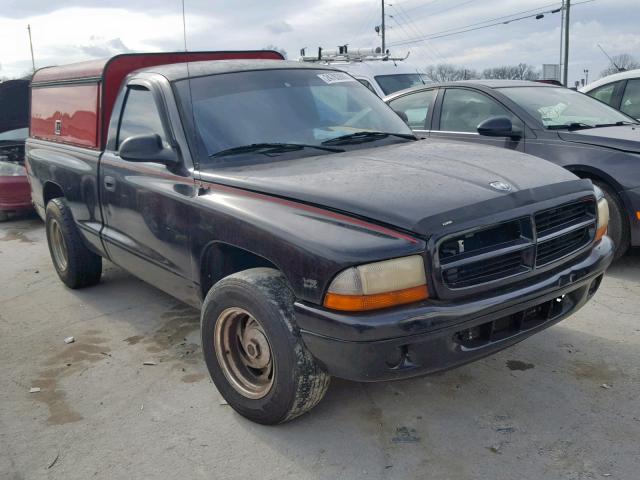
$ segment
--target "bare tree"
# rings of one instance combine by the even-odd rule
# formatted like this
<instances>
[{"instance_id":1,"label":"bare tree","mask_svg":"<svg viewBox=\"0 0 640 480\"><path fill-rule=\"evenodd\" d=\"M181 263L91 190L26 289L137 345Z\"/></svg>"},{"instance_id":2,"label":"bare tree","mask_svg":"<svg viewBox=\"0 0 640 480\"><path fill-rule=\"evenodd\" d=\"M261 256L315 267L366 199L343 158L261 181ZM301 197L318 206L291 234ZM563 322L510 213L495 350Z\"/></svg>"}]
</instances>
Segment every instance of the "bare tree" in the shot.
<instances>
[{"instance_id":1,"label":"bare tree","mask_svg":"<svg viewBox=\"0 0 640 480\"><path fill-rule=\"evenodd\" d=\"M615 56L611 58L611 62L607 68L600 73L602 77L616 73L624 71L636 69L640 68L640 62L636 61L634 57L628 54L621 54Z\"/></svg>"},{"instance_id":2,"label":"bare tree","mask_svg":"<svg viewBox=\"0 0 640 480\"><path fill-rule=\"evenodd\" d=\"M442 63L444 64L432 65L427 66L424 73L432 80L438 82L465 80L479 78L477 71L466 67Z\"/></svg>"},{"instance_id":3,"label":"bare tree","mask_svg":"<svg viewBox=\"0 0 640 480\"><path fill-rule=\"evenodd\" d=\"M270 50L275 51L283 55L284 59L287 59L287 51L282 48L281 48L271 44L266 46L261 50Z\"/></svg>"},{"instance_id":4,"label":"bare tree","mask_svg":"<svg viewBox=\"0 0 640 480\"><path fill-rule=\"evenodd\" d=\"M485 69L482 73L483 78L488 79L500 79L523 80L538 80L541 74L531 65L525 63L521 63L517 65L507 65Z\"/></svg>"}]
</instances>

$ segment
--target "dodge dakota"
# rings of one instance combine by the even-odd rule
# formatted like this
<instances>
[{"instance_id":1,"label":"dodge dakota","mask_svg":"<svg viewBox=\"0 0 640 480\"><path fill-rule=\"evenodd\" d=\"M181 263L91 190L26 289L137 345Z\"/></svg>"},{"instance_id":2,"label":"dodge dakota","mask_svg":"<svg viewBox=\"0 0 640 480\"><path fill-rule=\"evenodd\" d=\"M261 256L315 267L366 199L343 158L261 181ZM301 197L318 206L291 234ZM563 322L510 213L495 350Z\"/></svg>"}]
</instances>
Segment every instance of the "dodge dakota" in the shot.
<instances>
[{"instance_id":1,"label":"dodge dakota","mask_svg":"<svg viewBox=\"0 0 640 480\"><path fill-rule=\"evenodd\" d=\"M454 367L506 348L571 315L595 294L614 253L607 234L608 205L601 191L563 168L522 153L455 142L418 140L393 110L352 77L333 68L285 61L276 53L260 51L121 55L112 59L38 70L32 81L30 135L26 145L29 177L35 205L44 222L54 268L65 285L75 289L99 283L103 257L182 301L201 309L201 336L205 363L218 390L236 411L257 423L283 423L311 409L323 398L332 376L358 381L379 381L413 377Z\"/></svg>"}]
</instances>

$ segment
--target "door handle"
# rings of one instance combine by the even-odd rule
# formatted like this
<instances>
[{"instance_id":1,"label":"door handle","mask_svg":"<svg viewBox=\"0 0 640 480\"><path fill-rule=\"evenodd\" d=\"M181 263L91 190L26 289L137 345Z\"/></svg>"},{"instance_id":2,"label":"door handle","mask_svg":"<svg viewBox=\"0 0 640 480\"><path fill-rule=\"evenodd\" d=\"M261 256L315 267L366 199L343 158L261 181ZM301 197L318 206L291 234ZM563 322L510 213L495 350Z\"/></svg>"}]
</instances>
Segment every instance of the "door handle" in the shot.
<instances>
[{"instance_id":1,"label":"door handle","mask_svg":"<svg viewBox=\"0 0 640 480\"><path fill-rule=\"evenodd\" d=\"M104 179L104 186L106 190L114 192L116 188L116 181L114 177L110 176L105 176Z\"/></svg>"}]
</instances>

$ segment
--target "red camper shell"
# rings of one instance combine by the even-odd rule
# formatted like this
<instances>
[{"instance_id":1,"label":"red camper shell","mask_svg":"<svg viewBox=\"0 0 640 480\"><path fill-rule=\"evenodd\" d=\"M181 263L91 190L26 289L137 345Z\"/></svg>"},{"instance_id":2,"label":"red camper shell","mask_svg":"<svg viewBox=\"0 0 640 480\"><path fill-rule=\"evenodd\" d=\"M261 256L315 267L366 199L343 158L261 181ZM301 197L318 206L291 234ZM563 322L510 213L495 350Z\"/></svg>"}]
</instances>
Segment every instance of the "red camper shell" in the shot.
<instances>
[{"instance_id":1,"label":"red camper shell","mask_svg":"<svg viewBox=\"0 0 640 480\"><path fill-rule=\"evenodd\" d=\"M35 73L32 80L31 99L30 137L74 145L99 150L103 150L112 110L122 82L129 73L142 68L165 64L213 60L244 59L264 59L283 60L283 56L276 51L261 50L257 51L189 52L121 54L107 59L95 60L68 65L42 68Z\"/></svg>"}]
</instances>

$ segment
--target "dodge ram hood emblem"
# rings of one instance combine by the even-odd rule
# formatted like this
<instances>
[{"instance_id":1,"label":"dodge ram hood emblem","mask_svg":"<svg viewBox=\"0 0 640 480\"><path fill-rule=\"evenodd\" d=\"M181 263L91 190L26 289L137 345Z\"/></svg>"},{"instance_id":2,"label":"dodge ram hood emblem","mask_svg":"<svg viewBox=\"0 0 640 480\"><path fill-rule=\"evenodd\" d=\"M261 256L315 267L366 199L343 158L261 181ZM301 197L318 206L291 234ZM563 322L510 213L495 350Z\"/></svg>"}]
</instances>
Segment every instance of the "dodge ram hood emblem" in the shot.
<instances>
[{"instance_id":1,"label":"dodge ram hood emblem","mask_svg":"<svg viewBox=\"0 0 640 480\"><path fill-rule=\"evenodd\" d=\"M512 191L512 185L506 182L500 181L494 181L496 182L491 182L489 185L493 188L499 191L505 192L509 192Z\"/></svg>"}]
</instances>

